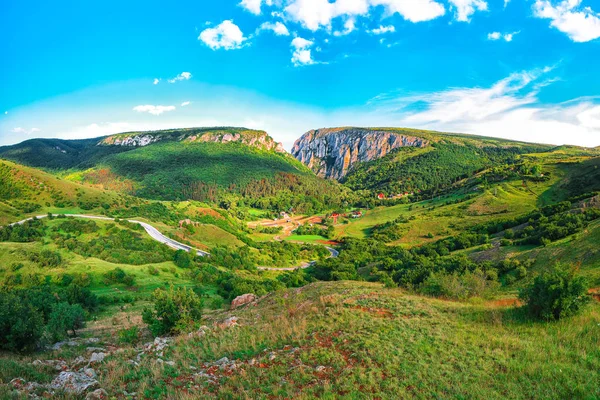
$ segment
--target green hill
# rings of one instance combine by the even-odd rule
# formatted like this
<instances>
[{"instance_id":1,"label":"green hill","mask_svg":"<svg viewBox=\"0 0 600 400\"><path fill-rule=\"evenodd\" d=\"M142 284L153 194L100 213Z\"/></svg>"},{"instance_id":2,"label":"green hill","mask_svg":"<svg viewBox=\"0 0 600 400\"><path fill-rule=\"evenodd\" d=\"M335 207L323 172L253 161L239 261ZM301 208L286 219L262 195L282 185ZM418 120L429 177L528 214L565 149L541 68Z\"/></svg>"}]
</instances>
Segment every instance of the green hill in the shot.
<instances>
[{"instance_id":1,"label":"green hill","mask_svg":"<svg viewBox=\"0 0 600 400\"><path fill-rule=\"evenodd\" d=\"M194 128L162 131L123 133L102 138L79 141L66 141L42 139L25 142L18 145L0 148L0 158L10 159L23 164L60 172L67 179L144 198L158 200L196 200L222 204L226 206L240 202L262 209L285 210L292 208L308 213L338 206L348 196L339 184L319 179L307 168L284 151L282 147L263 131L250 130L243 128Z\"/></svg>"}]
</instances>

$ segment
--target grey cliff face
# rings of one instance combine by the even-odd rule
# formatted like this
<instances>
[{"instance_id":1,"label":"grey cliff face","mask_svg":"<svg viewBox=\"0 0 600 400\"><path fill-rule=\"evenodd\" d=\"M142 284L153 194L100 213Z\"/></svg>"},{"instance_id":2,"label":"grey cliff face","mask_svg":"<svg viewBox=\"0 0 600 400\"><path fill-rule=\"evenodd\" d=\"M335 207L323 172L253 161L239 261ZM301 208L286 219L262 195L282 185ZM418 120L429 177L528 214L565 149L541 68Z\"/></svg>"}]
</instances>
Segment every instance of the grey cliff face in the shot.
<instances>
[{"instance_id":1,"label":"grey cliff face","mask_svg":"<svg viewBox=\"0 0 600 400\"><path fill-rule=\"evenodd\" d=\"M343 128L339 129L322 129L309 131L296 141L292 150L292 155L310 168L319 176L330 179L341 180L356 163L370 161L383 157L393 150L402 147L425 147L430 144L426 139L394 132L357 128Z\"/></svg>"}]
</instances>

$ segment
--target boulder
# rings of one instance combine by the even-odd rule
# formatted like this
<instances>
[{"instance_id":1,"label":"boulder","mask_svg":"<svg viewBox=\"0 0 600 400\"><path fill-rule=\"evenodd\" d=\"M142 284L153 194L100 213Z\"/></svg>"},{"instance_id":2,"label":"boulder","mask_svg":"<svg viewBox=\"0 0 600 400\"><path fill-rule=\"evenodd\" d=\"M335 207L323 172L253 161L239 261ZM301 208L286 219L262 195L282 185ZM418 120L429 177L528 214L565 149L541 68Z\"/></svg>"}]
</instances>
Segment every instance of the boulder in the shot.
<instances>
[{"instance_id":1,"label":"boulder","mask_svg":"<svg viewBox=\"0 0 600 400\"><path fill-rule=\"evenodd\" d=\"M108 399L108 394L105 390L100 388L101 389L96 389L95 391L88 393L88 395L84 398L87 400L103 400Z\"/></svg>"},{"instance_id":2,"label":"boulder","mask_svg":"<svg viewBox=\"0 0 600 400\"><path fill-rule=\"evenodd\" d=\"M242 306L253 302L257 300L258 298L255 294L249 293L236 297L232 302L231 305L231 309L235 309Z\"/></svg>"},{"instance_id":3,"label":"boulder","mask_svg":"<svg viewBox=\"0 0 600 400\"><path fill-rule=\"evenodd\" d=\"M226 319L220 323L217 324L219 328L224 329L230 328L238 325L238 318L234 316Z\"/></svg>"},{"instance_id":4,"label":"boulder","mask_svg":"<svg viewBox=\"0 0 600 400\"><path fill-rule=\"evenodd\" d=\"M106 353L101 352L97 353L95 352L91 355L89 363L91 364L95 363L99 363L103 361L106 356Z\"/></svg>"},{"instance_id":5,"label":"boulder","mask_svg":"<svg viewBox=\"0 0 600 400\"><path fill-rule=\"evenodd\" d=\"M64 391L71 394L81 395L88 390L97 387L99 382L83 373L62 371L51 383L50 386L54 389Z\"/></svg>"}]
</instances>

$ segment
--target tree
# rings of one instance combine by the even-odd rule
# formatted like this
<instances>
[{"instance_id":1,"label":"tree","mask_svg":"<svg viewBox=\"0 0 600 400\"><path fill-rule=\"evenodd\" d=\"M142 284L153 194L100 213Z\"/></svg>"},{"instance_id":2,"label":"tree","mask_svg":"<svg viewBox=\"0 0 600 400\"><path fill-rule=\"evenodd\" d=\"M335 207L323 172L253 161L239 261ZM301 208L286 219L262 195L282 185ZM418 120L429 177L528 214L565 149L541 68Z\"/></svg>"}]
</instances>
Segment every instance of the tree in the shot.
<instances>
[{"instance_id":1,"label":"tree","mask_svg":"<svg viewBox=\"0 0 600 400\"><path fill-rule=\"evenodd\" d=\"M181 268L189 268L192 262L190 253L187 252L183 250L177 250L174 255L173 260L176 265Z\"/></svg>"},{"instance_id":2,"label":"tree","mask_svg":"<svg viewBox=\"0 0 600 400\"><path fill-rule=\"evenodd\" d=\"M174 288L172 285L168 290L158 289L153 294L154 301L153 308L145 308L142 315L144 323L148 324L149 328L155 336L178 332L181 331L195 321L201 319L202 303L200 297L190 289L186 288Z\"/></svg>"},{"instance_id":3,"label":"tree","mask_svg":"<svg viewBox=\"0 0 600 400\"><path fill-rule=\"evenodd\" d=\"M587 286L584 278L575 276L576 269L557 264L553 269L535 278L534 282L528 287L522 290L520 294L520 298L525 301L528 312L533 318L548 320L552 319L556 320L576 314L589 299L587 295Z\"/></svg>"},{"instance_id":4,"label":"tree","mask_svg":"<svg viewBox=\"0 0 600 400\"><path fill-rule=\"evenodd\" d=\"M85 327L85 312L80 304L74 304L72 305L66 302L62 302L54 305L50 314L47 329L48 333L53 341L64 339L68 334L68 330L72 331L73 335L76 335L76 330Z\"/></svg>"},{"instance_id":5,"label":"tree","mask_svg":"<svg viewBox=\"0 0 600 400\"><path fill-rule=\"evenodd\" d=\"M43 333L44 321L42 313L33 307L30 303L22 301L20 297L12 293L0 293L0 348L15 351L29 351L34 350Z\"/></svg>"}]
</instances>

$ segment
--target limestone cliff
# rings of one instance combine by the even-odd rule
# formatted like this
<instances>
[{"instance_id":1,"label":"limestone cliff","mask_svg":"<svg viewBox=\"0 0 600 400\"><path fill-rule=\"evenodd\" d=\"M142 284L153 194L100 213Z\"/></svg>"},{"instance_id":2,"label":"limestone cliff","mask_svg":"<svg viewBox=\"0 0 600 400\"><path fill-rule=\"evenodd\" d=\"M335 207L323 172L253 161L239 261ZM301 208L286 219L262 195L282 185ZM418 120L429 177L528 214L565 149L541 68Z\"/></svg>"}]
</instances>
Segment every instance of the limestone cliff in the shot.
<instances>
[{"instance_id":1,"label":"limestone cliff","mask_svg":"<svg viewBox=\"0 0 600 400\"><path fill-rule=\"evenodd\" d=\"M274 151L281 153L286 152L282 144L276 142L265 131L250 130L242 128L192 128L188 129L180 129L160 131L140 132L123 133L109 136L101 140L97 145L109 146L144 147L157 142L166 141L192 142L197 143L207 142L218 143L240 143L263 150Z\"/></svg>"},{"instance_id":2,"label":"limestone cliff","mask_svg":"<svg viewBox=\"0 0 600 400\"><path fill-rule=\"evenodd\" d=\"M292 155L310 168L321 177L332 179L341 180L356 163L369 161L383 157L393 150L402 147L425 147L429 145L429 141L423 138L396 131L381 130L360 128L336 128L332 129L322 129L309 131L296 141L292 150Z\"/></svg>"}]
</instances>

